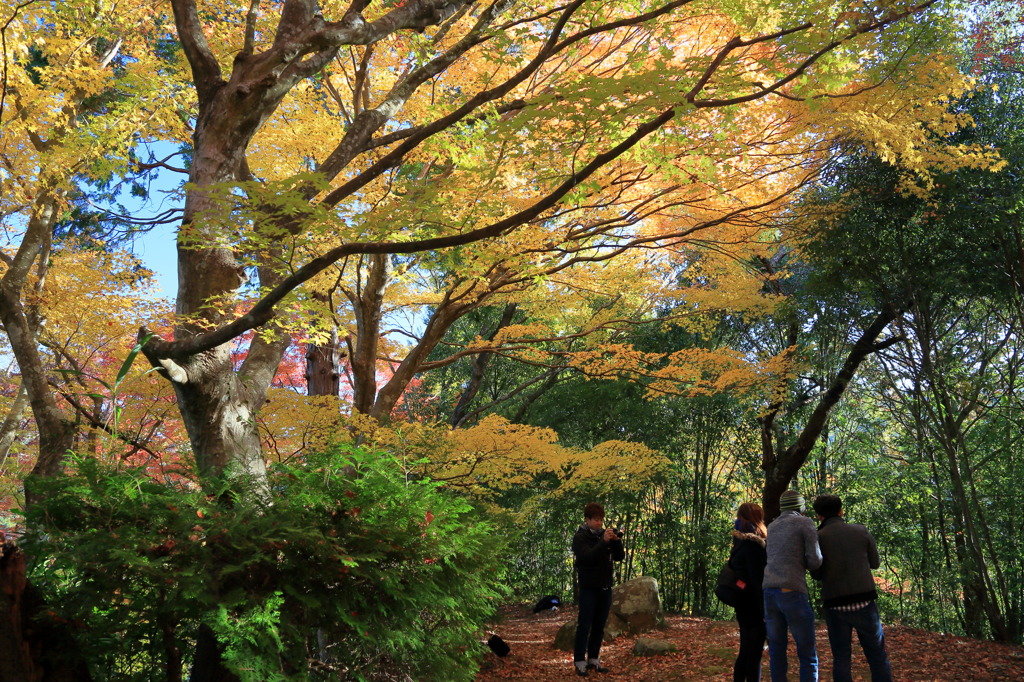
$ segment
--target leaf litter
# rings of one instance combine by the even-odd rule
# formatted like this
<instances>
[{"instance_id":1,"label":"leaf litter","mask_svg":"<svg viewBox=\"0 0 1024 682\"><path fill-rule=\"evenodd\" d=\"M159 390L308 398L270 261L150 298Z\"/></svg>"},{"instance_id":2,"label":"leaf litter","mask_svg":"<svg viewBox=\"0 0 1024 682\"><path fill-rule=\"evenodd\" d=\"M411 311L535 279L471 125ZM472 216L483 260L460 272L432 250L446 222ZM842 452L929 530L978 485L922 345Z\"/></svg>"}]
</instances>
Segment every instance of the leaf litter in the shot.
<instances>
[{"instance_id":1,"label":"leaf litter","mask_svg":"<svg viewBox=\"0 0 1024 682\"><path fill-rule=\"evenodd\" d=\"M602 680L628 679L632 682L694 682L706 680L731 680L733 663L738 647L738 629L735 622L674 615L668 615L666 629L631 637L622 637L602 647L601 663L610 669L610 673L589 675L587 679ZM975 682L1024 680L1024 647L974 639L885 624L886 642L895 679L904 682ZM577 679L572 670L572 653L558 650L552 645L560 625L576 619L576 608L568 607L558 611L533 614L528 605L505 607L487 632L498 634L512 649L504 659L488 652L475 682L496 682L502 680L527 680L532 682ZM678 651L664 656L642 657L632 654L637 637L652 637L672 642ZM831 656L824 622L819 621L816 630L820 680L831 680ZM857 682L870 682L870 672L854 636L853 679ZM795 648L791 639L789 650L790 675L795 677L798 667ZM762 680L769 680L767 650L762 661Z\"/></svg>"}]
</instances>

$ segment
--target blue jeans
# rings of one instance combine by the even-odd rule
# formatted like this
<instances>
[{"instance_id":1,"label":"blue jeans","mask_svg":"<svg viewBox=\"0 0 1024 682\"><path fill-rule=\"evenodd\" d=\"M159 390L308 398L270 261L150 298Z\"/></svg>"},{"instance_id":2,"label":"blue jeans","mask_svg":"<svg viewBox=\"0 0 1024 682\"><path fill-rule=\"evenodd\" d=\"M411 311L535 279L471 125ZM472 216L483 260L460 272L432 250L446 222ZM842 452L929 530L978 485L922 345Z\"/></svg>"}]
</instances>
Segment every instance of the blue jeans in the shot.
<instances>
[{"instance_id":1,"label":"blue jeans","mask_svg":"<svg viewBox=\"0 0 1024 682\"><path fill-rule=\"evenodd\" d=\"M851 682L852 631L856 630L861 645L870 668L872 682L892 682L892 676L889 662L885 647L884 636L876 603L872 603L856 611L849 612L826 608L826 620L830 645L833 657L833 681L838 682Z\"/></svg>"},{"instance_id":2,"label":"blue jeans","mask_svg":"<svg viewBox=\"0 0 1024 682\"><path fill-rule=\"evenodd\" d=\"M579 604L578 619L574 643L574 661L583 661L589 659L598 659L603 638L604 628L609 615L612 598L612 588L603 589L599 588L586 588L580 587L578 596Z\"/></svg>"},{"instance_id":3,"label":"blue jeans","mask_svg":"<svg viewBox=\"0 0 1024 682\"><path fill-rule=\"evenodd\" d=\"M794 591L783 592L780 588L765 588L764 593L765 615L770 662L769 667L772 682L786 682L788 667L787 656L788 632L792 633L797 649L800 673L800 682L818 682L818 662L815 644L815 629L814 614L807 594Z\"/></svg>"}]
</instances>

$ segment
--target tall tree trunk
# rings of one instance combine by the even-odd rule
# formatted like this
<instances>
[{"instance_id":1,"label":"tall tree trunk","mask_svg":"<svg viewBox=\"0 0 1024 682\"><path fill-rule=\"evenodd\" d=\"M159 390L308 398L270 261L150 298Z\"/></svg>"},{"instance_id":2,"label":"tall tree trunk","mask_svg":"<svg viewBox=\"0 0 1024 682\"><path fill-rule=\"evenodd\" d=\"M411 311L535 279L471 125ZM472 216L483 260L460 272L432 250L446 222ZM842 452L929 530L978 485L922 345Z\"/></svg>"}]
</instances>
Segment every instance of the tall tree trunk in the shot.
<instances>
[{"instance_id":1,"label":"tall tree trunk","mask_svg":"<svg viewBox=\"0 0 1024 682\"><path fill-rule=\"evenodd\" d=\"M365 414L374 413L374 405L377 395L377 373L378 351L383 315L383 302L390 269L390 258L385 255L376 254L362 257L367 264L365 281L359 281L357 290L350 295L356 320L356 339L350 360L353 374L353 410Z\"/></svg>"},{"instance_id":2,"label":"tall tree trunk","mask_svg":"<svg viewBox=\"0 0 1024 682\"><path fill-rule=\"evenodd\" d=\"M0 541L0 682L88 682L92 679L78 646L67 625L45 617L46 603L26 578L26 557L13 542Z\"/></svg>"},{"instance_id":3,"label":"tall tree trunk","mask_svg":"<svg viewBox=\"0 0 1024 682\"><path fill-rule=\"evenodd\" d=\"M957 512L956 517L961 530L955 535L963 580L966 603L972 606L969 627L972 636L983 637L983 624L986 620L991 628L994 638L1000 641L1009 641L1003 617L988 579L988 563L982 549L978 531L973 512L970 507L960 465L955 454L947 450L947 460ZM981 619L980 623L970 622Z\"/></svg>"},{"instance_id":4,"label":"tall tree trunk","mask_svg":"<svg viewBox=\"0 0 1024 682\"><path fill-rule=\"evenodd\" d=\"M28 406L28 393L23 381L19 386L15 399L3 422L0 426L0 470L3 470L6 461L19 431L19 425Z\"/></svg>"},{"instance_id":5,"label":"tall tree trunk","mask_svg":"<svg viewBox=\"0 0 1024 682\"><path fill-rule=\"evenodd\" d=\"M767 521L779 515L779 499L806 460L828 422L832 408L838 403L859 367L868 356L894 343L893 339L879 343L878 339L885 329L899 314L895 308L887 307L880 312L852 346L842 367L829 387L816 406L804 427L793 444L780 451L774 444L773 433L774 422L781 409L781 403L777 404L760 420L762 441L762 468L765 472L765 482L762 499Z\"/></svg>"},{"instance_id":6,"label":"tall tree trunk","mask_svg":"<svg viewBox=\"0 0 1024 682\"><path fill-rule=\"evenodd\" d=\"M178 285L176 311L183 321L175 327L175 342L185 342L209 328L225 324L234 317L231 302L246 279L244 262L230 244L230 227L221 217L224 210L212 188L249 177L244 152L253 133L276 105L237 94L249 90L235 82L233 88L216 79L209 82L196 73L201 105L195 133L195 155L188 179L194 188L187 193L178 242ZM252 339L242 367L235 369L230 342L193 354L167 354L163 351L174 344L147 343L143 350L155 365L162 367L175 389L178 405L200 473L206 476L225 474L246 478L258 487L265 485L266 472L255 416L266 400L266 393L290 339L283 335L272 337L256 334ZM259 255L258 275L262 287L273 287L282 277L272 266L277 247L271 247Z\"/></svg>"},{"instance_id":7,"label":"tall tree trunk","mask_svg":"<svg viewBox=\"0 0 1024 682\"><path fill-rule=\"evenodd\" d=\"M194 658L190 675L190 679L199 680L206 682L239 682L239 678L228 670L223 664L222 657L224 647L217 639L211 628L206 625L201 625L198 632Z\"/></svg>"},{"instance_id":8,"label":"tall tree trunk","mask_svg":"<svg viewBox=\"0 0 1024 682\"><path fill-rule=\"evenodd\" d=\"M924 396L935 438L945 457L946 469L952 488L954 516L958 526L954 539L964 593L966 626L969 633L976 637L984 636L986 621L995 638L1005 642L1008 638L1004 617L1000 610L997 594L988 577L990 567L982 546L982 539L975 519L982 511L971 507L972 497L967 486L973 486L970 457L963 428L963 419L977 407L976 392L968 389L966 397L958 398L954 389L948 385L942 360L941 336L929 305L922 305L914 308L914 321L920 353L920 370L929 394ZM977 370L979 377L983 374L988 360L983 360Z\"/></svg>"},{"instance_id":9,"label":"tall tree trunk","mask_svg":"<svg viewBox=\"0 0 1024 682\"><path fill-rule=\"evenodd\" d=\"M17 549L13 542L0 543L0 661L4 661L0 668L0 682L24 682L40 679L35 670L35 664L28 655L29 648L23 626L27 621L23 614L21 602L27 582L25 571L25 558Z\"/></svg>"},{"instance_id":10,"label":"tall tree trunk","mask_svg":"<svg viewBox=\"0 0 1024 682\"><path fill-rule=\"evenodd\" d=\"M339 397L341 385L341 356L340 341L337 326L332 318L329 338L323 343L310 343L307 348L306 357L306 370L305 375L307 386L307 396L326 396ZM313 297L327 309L333 312L333 308L330 294L316 292Z\"/></svg>"},{"instance_id":11,"label":"tall tree trunk","mask_svg":"<svg viewBox=\"0 0 1024 682\"><path fill-rule=\"evenodd\" d=\"M64 458L73 446L76 431L58 406L51 390L37 340L36 318L25 306L23 297L33 265L37 267L40 281L44 280L53 226L57 213L57 204L53 198L39 197L18 252L8 264L8 268L0 283L0 318L19 369L39 435L38 457L32 472L34 476L53 476L60 472ZM35 496L30 481L26 481L26 500L30 505Z\"/></svg>"}]
</instances>

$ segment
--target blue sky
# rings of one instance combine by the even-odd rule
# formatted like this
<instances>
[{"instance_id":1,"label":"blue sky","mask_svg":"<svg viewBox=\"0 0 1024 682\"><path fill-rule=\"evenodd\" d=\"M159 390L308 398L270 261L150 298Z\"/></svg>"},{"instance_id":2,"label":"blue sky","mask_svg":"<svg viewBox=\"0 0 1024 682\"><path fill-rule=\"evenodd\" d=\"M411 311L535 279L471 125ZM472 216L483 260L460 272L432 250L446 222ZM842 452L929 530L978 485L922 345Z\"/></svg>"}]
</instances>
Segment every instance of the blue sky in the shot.
<instances>
[{"instance_id":1,"label":"blue sky","mask_svg":"<svg viewBox=\"0 0 1024 682\"><path fill-rule=\"evenodd\" d=\"M177 259L176 240L177 222L157 226L135 239L132 249L147 267L153 270L159 291L157 295L174 299L177 289ZM152 176L148 189L149 196L143 201L138 198L122 196L120 199L136 218L143 219L159 214L172 208L181 208L179 187L185 178L183 173L160 169ZM162 160L172 166L183 166L178 156L179 146L173 143L158 141L144 145L140 153L148 152L150 162Z\"/></svg>"},{"instance_id":2,"label":"blue sky","mask_svg":"<svg viewBox=\"0 0 1024 682\"><path fill-rule=\"evenodd\" d=\"M176 296L177 284L177 256L175 234L177 227L169 224L157 227L135 240L133 250L146 266L154 271L158 289L157 295L172 299Z\"/></svg>"}]
</instances>

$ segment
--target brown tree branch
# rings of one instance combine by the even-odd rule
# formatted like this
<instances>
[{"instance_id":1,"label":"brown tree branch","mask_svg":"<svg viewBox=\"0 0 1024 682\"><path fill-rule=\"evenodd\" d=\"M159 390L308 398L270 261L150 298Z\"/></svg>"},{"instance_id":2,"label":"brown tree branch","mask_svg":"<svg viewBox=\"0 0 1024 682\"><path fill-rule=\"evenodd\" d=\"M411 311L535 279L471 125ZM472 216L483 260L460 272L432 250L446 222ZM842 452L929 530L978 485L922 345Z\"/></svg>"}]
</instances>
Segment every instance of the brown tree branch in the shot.
<instances>
[{"instance_id":1,"label":"brown tree branch","mask_svg":"<svg viewBox=\"0 0 1024 682\"><path fill-rule=\"evenodd\" d=\"M191 68L201 103L211 97L215 87L223 82L219 64L206 39L199 17L195 0L171 0L178 37Z\"/></svg>"},{"instance_id":2,"label":"brown tree branch","mask_svg":"<svg viewBox=\"0 0 1024 682\"><path fill-rule=\"evenodd\" d=\"M828 422L831 411L839 401L858 369L865 359L885 344L892 345L887 341L880 344L876 341L888 325L899 317L901 311L887 304L876 316L852 346L843 365L828 389L821 398L794 443L764 464L766 478L763 496L764 507L767 518L775 518L779 512L779 498L806 460ZM762 433L771 425L769 420L762 427Z\"/></svg>"},{"instance_id":3,"label":"brown tree branch","mask_svg":"<svg viewBox=\"0 0 1024 682\"><path fill-rule=\"evenodd\" d=\"M491 353L484 352L477 355L473 361L468 385L461 395L451 415L450 422L453 427L458 427L464 422L469 404L473 401L482 385L487 366L492 356ZM487 341L493 341L499 332L511 324L517 310L517 303L508 303L504 309L502 315L494 329L487 337Z\"/></svg>"},{"instance_id":4,"label":"brown tree branch","mask_svg":"<svg viewBox=\"0 0 1024 682\"><path fill-rule=\"evenodd\" d=\"M55 381L50 384L65 401L74 408L77 413L84 417L91 426L108 434L129 445L137 451L141 450L154 458L159 456L146 445L122 433L116 431L108 424L98 419L71 394L65 391Z\"/></svg>"},{"instance_id":5,"label":"brown tree branch","mask_svg":"<svg viewBox=\"0 0 1024 682\"><path fill-rule=\"evenodd\" d=\"M242 54L247 55L251 55L255 48L255 39L256 25L258 18L258 12L260 4L260 0L250 0L249 8L246 15L246 19L244 39L242 50Z\"/></svg>"}]
</instances>

